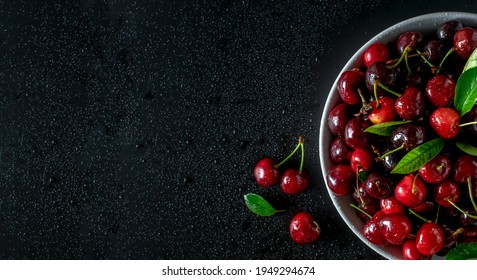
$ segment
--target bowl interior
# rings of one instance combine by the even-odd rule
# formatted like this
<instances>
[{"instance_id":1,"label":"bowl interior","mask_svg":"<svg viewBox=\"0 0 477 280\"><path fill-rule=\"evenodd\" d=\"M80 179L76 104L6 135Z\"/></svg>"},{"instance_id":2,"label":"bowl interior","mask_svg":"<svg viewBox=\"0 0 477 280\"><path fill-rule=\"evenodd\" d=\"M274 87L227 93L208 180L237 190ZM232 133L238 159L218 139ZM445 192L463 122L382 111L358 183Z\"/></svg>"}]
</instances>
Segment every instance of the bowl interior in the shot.
<instances>
[{"instance_id":1,"label":"bowl interior","mask_svg":"<svg viewBox=\"0 0 477 280\"><path fill-rule=\"evenodd\" d=\"M402 32L409 31L418 31L424 34L429 34L435 31L437 26L444 22L452 20L460 20L466 26L477 27L477 14L458 12L440 12L414 17L389 27L372 38L357 51L350 59L343 68L335 80L327 98L324 108L320 126L320 142L319 146L320 154L320 162L323 176L326 185L326 175L328 170L333 164L330 158L329 152L332 136L329 130L327 122L327 118L332 108L340 102L340 97L337 91L337 82L339 77L344 71L349 70L355 67L363 68L362 56L367 47L375 42L387 43L395 40ZM387 259L402 259L402 255L400 247L390 245L386 246L378 246L368 241L364 236L361 231L363 223L357 215L354 209L348 205L354 200L351 195L341 197L336 195L327 187L330 197L337 210L345 222L358 237L372 249Z\"/></svg>"}]
</instances>

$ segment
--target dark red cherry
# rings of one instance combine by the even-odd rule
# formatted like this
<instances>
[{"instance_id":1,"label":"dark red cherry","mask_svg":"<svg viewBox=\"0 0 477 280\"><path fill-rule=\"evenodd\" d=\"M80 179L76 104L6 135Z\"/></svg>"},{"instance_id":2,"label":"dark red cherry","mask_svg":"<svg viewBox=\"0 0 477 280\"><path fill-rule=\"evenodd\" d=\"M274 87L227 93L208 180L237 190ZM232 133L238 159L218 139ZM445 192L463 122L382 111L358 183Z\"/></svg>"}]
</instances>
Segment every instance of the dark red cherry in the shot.
<instances>
[{"instance_id":1,"label":"dark red cherry","mask_svg":"<svg viewBox=\"0 0 477 280\"><path fill-rule=\"evenodd\" d=\"M254 175L255 179L258 184L259 185L263 187L269 187L277 184L278 183L280 179L280 175L278 171L275 167L276 162L272 159L267 157L259 161L256 165L254 169Z\"/></svg>"},{"instance_id":2,"label":"dark red cherry","mask_svg":"<svg viewBox=\"0 0 477 280\"><path fill-rule=\"evenodd\" d=\"M347 165L339 164L341 165L335 165L330 168L328 172L326 177L327 185L332 192L338 196L343 196L349 194L356 183L356 175L352 169L351 166Z\"/></svg>"},{"instance_id":3,"label":"dark red cherry","mask_svg":"<svg viewBox=\"0 0 477 280\"><path fill-rule=\"evenodd\" d=\"M374 214L372 218L367 221L364 225L362 230L363 234L366 238L368 240L372 243L378 245L385 245L389 242L387 240L381 232L379 228L379 226L380 220L386 215L381 211L379 211Z\"/></svg>"},{"instance_id":4,"label":"dark red cherry","mask_svg":"<svg viewBox=\"0 0 477 280\"><path fill-rule=\"evenodd\" d=\"M473 51L477 46L477 31L470 27L464 27L454 33L454 40L453 44L456 54L460 57L464 59L468 59Z\"/></svg>"},{"instance_id":5,"label":"dark red cherry","mask_svg":"<svg viewBox=\"0 0 477 280\"><path fill-rule=\"evenodd\" d=\"M404 147L404 151L409 151L422 144L427 140L427 132L424 126L418 124L410 123L405 124L401 125L393 130L391 137L391 141L395 148Z\"/></svg>"},{"instance_id":6,"label":"dark red cherry","mask_svg":"<svg viewBox=\"0 0 477 280\"><path fill-rule=\"evenodd\" d=\"M414 207L411 207L409 208L418 213L424 213L433 211L435 207L435 203L432 201L424 201L424 202Z\"/></svg>"},{"instance_id":7,"label":"dark red cherry","mask_svg":"<svg viewBox=\"0 0 477 280\"><path fill-rule=\"evenodd\" d=\"M370 126L370 123L361 118L354 117L347 124L345 128L344 134L345 140L348 145L349 146L354 149L363 148L369 148L369 134L363 131Z\"/></svg>"},{"instance_id":8,"label":"dark red cherry","mask_svg":"<svg viewBox=\"0 0 477 280\"><path fill-rule=\"evenodd\" d=\"M293 241L299 244L306 244L311 243L316 241L320 238L321 234L321 229L319 225L313 218L311 215L305 212L300 212L293 217L290 223L289 228L290 235Z\"/></svg>"},{"instance_id":9,"label":"dark red cherry","mask_svg":"<svg viewBox=\"0 0 477 280\"><path fill-rule=\"evenodd\" d=\"M426 55L425 56L428 61L436 66L438 66L444 56L446 51L443 43L437 40L431 40L424 46L423 50Z\"/></svg>"},{"instance_id":10,"label":"dark red cherry","mask_svg":"<svg viewBox=\"0 0 477 280\"><path fill-rule=\"evenodd\" d=\"M378 61L369 66L366 71L365 76L366 87L370 92L374 92L374 86L375 82L379 82L385 86L392 89L396 87L398 80L398 73L393 69L388 68L386 64ZM379 87L377 87L377 92L381 93L385 92Z\"/></svg>"},{"instance_id":11,"label":"dark red cherry","mask_svg":"<svg viewBox=\"0 0 477 280\"><path fill-rule=\"evenodd\" d=\"M402 96L398 97L394 104L396 113L403 119L408 120L417 120L425 114L426 110L426 99L424 93L416 87L409 87L404 90Z\"/></svg>"},{"instance_id":12,"label":"dark red cherry","mask_svg":"<svg viewBox=\"0 0 477 280\"><path fill-rule=\"evenodd\" d=\"M330 148L330 154L331 160L335 163L349 163L350 161L353 150L347 145L345 140L344 137L336 137L332 142Z\"/></svg>"},{"instance_id":13,"label":"dark red cherry","mask_svg":"<svg viewBox=\"0 0 477 280\"><path fill-rule=\"evenodd\" d=\"M346 103L351 105L355 105L361 103L362 101L358 91L358 89L363 88L364 90L364 73L356 69L343 72L338 80L337 85L337 89L339 93L342 100Z\"/></svg>"},{"instance_id":14,"label":"dark red cherry","mask_svg":"<svg viewBox=\"0 0 477 280\"><path fill-rule=\"evenodd\" d=\"M379 199L386 198L392 196L394 188L394 182L389 177L382 174L375 172L371 172L373 173L369 174L365 182L365 186L366 192L374 198Z\"/></svg>"},{"instance_id":15,"label":"dark red cherry","mask_svg":"<svg viewBox=\"0 0 477 280\"><path fill-rule=\"evenodd\" d=\"M361 171L368 171L372 170L372 167L375 161L374 153L367 149L363 149L359 148L352 152L350 163L353 170L356 174Z\"/></svg>"},{"instance_id":16,"label":"dark red cherry","mask_svg":"<svg viewBox=\"0 0 477 280\"><path fill-rule=\"evenodd\" d=\"M459 184L467 184L467 178L470 177L476 177L477 175L477 157L472 156L467 154L461 154L455 161L453 167L453 180Z\"/></svg>"},{"instance_id":17,"label":"dark red cherry","mask_svg":"<svg viewBox=\"0 0 477 280\"><path fill-rule=\"evenodd\" d=\"M368 118L373 124L377 124L391 121L395 120L397 116L394 105L394 99L388 96L378 97L378 102L374 101L370 104L372 108L368 116Z\"/></svg>"},{"instance_id":18,"label":"dark red cherry","mask_svg":"<svg viewBox=\"0 0 477 280\"><path fill-rule=\"evenodd\" d=\"M292 168L285 170L281 178L280 182L280 186L283 192L286 194L294 195L302 192L308 187L309 183L309 175L306 170L302 170L300 174L298 169Z\"/></svg>"},{"instance_id":19,"label":"dark red cherry","mask_svg":"<svg viewBox=\"0 0 477 280\"><path fill-rule=\"evenodd\" d=\"M430 103L437 107L446 107L451 101L455 94L455 83L452 79L445 75L439 74L429 80L426 86L425 93Z\"/></svg>"},{"instance_id":20,"label":"dark red cherry","mask_svg":"<svg viewBox=\"0 0 477 280\"><path fill-rule=\"evenodd\" d=\"M410 207L414 207L424 202L426 198L427 192L426 187L419 177L411 173L403 177L399 183L396 186L394 190L394 194L397 200L405 206Z\"/></svg>"},{"instance_id":21,"label":"dark red cherry","mask_svg":"<svg viewBox=\"0 0 477 280\"><path fill-rule=\"evenodd\" d=\"M430 124L433 130L441 137L445 139L451 139L457 136L459 132L460 126L460 115L455 109L447 107L438 108L431 114L430 119Z\"/></svg>"},{"instance_id":22,"label":"dark red cherry","mask_svg":"<svg viewBox=\"0 0 477 280\"><path fill-rule=\"evenodd\" d=\"M432 223L424 223L419 229L416 234L416 247L420 253L426 256L430 256L436 253L442 249L444 245L444 234L440 226L436 224Z\"/></svg>"},{"instance_id":23,"label":"dark red cherry","mask_svg":"<svg viewBox=\"0 0 477 280\"><path fill-rule=\"evenodd\" d=\"M452 164L450 159L448 155L444 154L439 154L419 168L418 172L420 177L426 182L432 184L436 184L444 181L450 176L452 168Z\"/></svg>"},{"instance_id":24,"label":"dark red cherry","mask_svg":"<svg viewBox=\"0 0 477 280\"><path fill-rule=\"evenodd\" d=\"M332 134L339 136L345 135L344 134L345 128L347 124L351 119L351 115L350 110L351 110L351 106L345 103L341 103L337 105L331 110L327 120L328 121L328 125Z\"/></svg>"},{"instance_id":25,"label":"dark red cherry","mask_svg":"<svg viewBox=\"0 0 477 280\"><path fill-rule=\"evenodd\" d=\"M365 186L365 182L359 182L358 187L355 188L352 194L352 195L354 199L359 205L364 204L371 204L375 205L378 204L378 200L371 196L366 192Z\"/></svg>"},{"instance_id":26,"label":"dark red cherry","mask_svg":"<svg viewBox=\"0 0 477 280\"><path fill-rule=\"evenodd\" d=\"M397 213L392 213L384 216L379 222L379 228L381 232L385 238L389 243L398 245L403 243L404 239L411 233L412 227L411 223L408 217L405 215Z\"/></svg>"},{"instance_id":27,"label":"dark red cherry","mask_svg":"<svg viewBox=\"0 0 477 280\"><path fill-rule=\"evenodd\" d=\"M378 42L371 44L365 51L363 57L364 64L368 67L374 63L375 62L386 62L391 59L390 58L390 52L386 45L380 42Z\"/></svg>"},{"instance_id":28,"label":"dark red cherry","mask_svg":"<svg viewBox=\"0 0 477 280\"><path fill-rule=\"evenodd\" d=\"M459 198L460 194L460 192L459 187L457 183L451 180L447 180L445 181L440 183L434 186L434 200L440 205L444 207L453 207L453 205L448 201L450 201L455 204Z\"/></svg>"},{"instance_id":29,"label":"dark red cherry","mask_svg":"<svg viewBox=\"0 0 477 280\"><path fill-rule=\"evenodd\" d=\"M462 22L458 20L451 20L453 21L448 21L438 25L437 30L437 35L438 39L444 42L448 43L453 42L455 32L462 28L463 26Z\"/></svg>"},{"instance_id":30,"label":"dark red cherry","mask_svg":"<svg viewBox=\"0 0 477 280\"><path fill-rule=\"evenodd\" d=\"M381 153L382 155L389 154L383 157L382 158L382 163L384 167L387 171L389 171L393 170L402 157L402 152L400 151L396 151L392 153L388 153L395 149L393 145L391 144L386 144L383 149Z\"/></svg>"},{"instance_id":31,"label":"dark red cherry","mask_svg":"<svg viewBox=\"0 0 477 280\"><path fill-rule=\"evenodd\" d=\"M396 42L396 51L397 49L399 55L403 54L405 48L409 46L414 49L423 47L422 46L423 40L424 38L421 32L405 32L401 34L400 35Z\"/></svg>"}]
</instances>

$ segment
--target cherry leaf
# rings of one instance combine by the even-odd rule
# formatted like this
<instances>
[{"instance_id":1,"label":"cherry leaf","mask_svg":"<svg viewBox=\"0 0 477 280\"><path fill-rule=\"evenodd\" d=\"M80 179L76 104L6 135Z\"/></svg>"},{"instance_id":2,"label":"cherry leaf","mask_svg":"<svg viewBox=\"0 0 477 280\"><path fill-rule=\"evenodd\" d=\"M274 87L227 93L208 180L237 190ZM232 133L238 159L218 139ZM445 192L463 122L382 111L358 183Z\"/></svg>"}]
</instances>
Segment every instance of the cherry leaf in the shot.
<instances>
[{"instance_id":1,"label":"cherry leaf","mask_svg":"<svg viewBox=\"0 0 477 280\"><path fill-rule=\"evenodd\" d=\"M463 69L463 72L467 71L467 70L472 68L477 67L477 47L472 53L468 59Z\"/></svg>"},{"instance_id":2,"label":"cherry leaf","mask_svg":"<svg viewBox=\"0 0 477 280\"><path fill-rule=\"evenodd\" d=\"M477 67L475 67L467 70L462 73L458 79L455 89L454 104L455 107L460 114L462 116L471 110L475 104L477 100Z\"/></svg>"},{"instance_id":3,"label":"cherry leaf","mask_svg":"<svg viewBox=\"0 0 477 280\"><path fill-rule=\"evenodd\" d=\"M444 259L448 260L462 260L473 259L477 258L477 242L467 243L463 242L465 243L460 243L456 245L457 246L450 250L449 251Z\"/></svg>"},{"instance_id":4,"label":"cherry leaf","mask_svg":"<svg viewBox=\"0 0 477 280\"><path fill-rule=\"evenodd\" d=\"M418 170L419 168L432 159L441 151L444 145L444 140L441 138L436 138L420 145L407 153L397 164L391 172L393 174L408 174Z\"/></svg>"},{"instance_id":5,"label":"cherry leaf","mask_svg":"<svg viewBox=\"0 0 477 280\"><path fill-rule=\"evenodd\" d=\"M477 147L475 147L465 142L457 141L456 144L457 147L464 152L468 154L473 156L477 156Z\"/></svg>"},{"instance_id":6,"label":"cherry leaf","mask_svg":"<svg viewBox=\"0 0 477 280\"><path fill-rule=\"evenodd\" d=\"M403 124L413 122L409 120L404 120L406 121L393 121L376 124L370 126L363 131L383 136L390 136L395 128Z\"/></svg>"},{"instance_id":7,"label":"cherry leaf","mask_svg":"<svg viewBox=\"0 0 477 280\"><path fill-rule=\"evenodd\" d=\"M249 210L254 213L260 216L271 216L278 212L282 212L282 210L276 210L269 202L259 195L252 193L251 193L244 195L244 197L245 203Z\"/></svg>"}]
</instances>

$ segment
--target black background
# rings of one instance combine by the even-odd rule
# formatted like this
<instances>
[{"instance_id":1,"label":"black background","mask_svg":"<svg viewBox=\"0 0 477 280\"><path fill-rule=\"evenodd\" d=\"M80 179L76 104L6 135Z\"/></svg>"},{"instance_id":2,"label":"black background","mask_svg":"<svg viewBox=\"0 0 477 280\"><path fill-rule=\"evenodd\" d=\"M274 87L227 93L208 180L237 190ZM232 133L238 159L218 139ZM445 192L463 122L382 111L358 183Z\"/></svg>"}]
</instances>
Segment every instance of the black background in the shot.
<instances>
[{"instance_id":1,"label":"black background","mask_svg":"<svg viewBox=\"0 0 477 280\"><path fill-rule=\"evenodd\" d=\"M324 102L335 77L355 50L381 30L410 17L437 11L477 11L476 1L364 1L310 0L256 1L250 0L196 1L0 1L0 259L378 259L382 258L369 249L347 228L329 199L320 171L318 147L319 123ZM252 171L256 162L266 155L280 160L296 146L298 134L305 137L305 167L312 174L309 190L297 196L286 196L276 187L261 189L254 182ZM304 246L293 243L288 234L288 221L298 211L309 211L322 226L320 242ZM286 212L265 218L256 216L245 207L242 196L249 192L259 193ZM290 164L299 164L296 156Z\"/></svg>"}]
</instances>

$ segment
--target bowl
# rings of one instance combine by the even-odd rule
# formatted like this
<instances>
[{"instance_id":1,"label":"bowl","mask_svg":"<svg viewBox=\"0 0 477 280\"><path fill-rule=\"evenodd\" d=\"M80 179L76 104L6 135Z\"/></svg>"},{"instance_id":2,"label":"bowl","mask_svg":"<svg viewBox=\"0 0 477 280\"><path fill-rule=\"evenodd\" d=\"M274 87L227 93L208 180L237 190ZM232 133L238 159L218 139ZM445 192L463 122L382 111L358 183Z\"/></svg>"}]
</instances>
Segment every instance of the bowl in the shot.
<instances>
[{"instance_id":1,"label":"bowl","mask_svg":"<svg viewBox=\"0 0 477 280\"><path fill-rule=\"evenodd\" d=\"M329 151L331 142L333 137L328 127L327 118L332 108L340 102L340 97L337 91L337 83L340 76L344 71L349 70L356 67L363 68L364 64L362 59L364 51L372 44L376 42L388 43L395 40L402 33L408 31L418 31L424 34L429 34L436 31L436 27L440 24L452 20L460 20L464 26L477 26L477 14L461 12L438 12L414 17L398 23L384 30L372 38L361 47L354 54L344 66L334 82L327 98L323 111L320 127L320 132L319 147L321 170L326 185L326 175L329 168L334 165L330 158ZM362 220L357 216L356 211L349 204L354 201L351 195L343 196L337 196L326 186L331 199L336 209L344 221L359 239L376 252L385 258L396 260L403 259L400 247L396 246L378 246L368 241L364 236L361 231L363 224ZM436 256L432 258L440 258Z\"/></svg>"}]
</instances>

